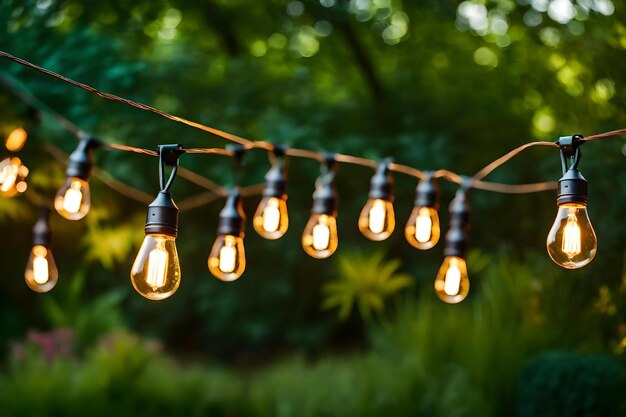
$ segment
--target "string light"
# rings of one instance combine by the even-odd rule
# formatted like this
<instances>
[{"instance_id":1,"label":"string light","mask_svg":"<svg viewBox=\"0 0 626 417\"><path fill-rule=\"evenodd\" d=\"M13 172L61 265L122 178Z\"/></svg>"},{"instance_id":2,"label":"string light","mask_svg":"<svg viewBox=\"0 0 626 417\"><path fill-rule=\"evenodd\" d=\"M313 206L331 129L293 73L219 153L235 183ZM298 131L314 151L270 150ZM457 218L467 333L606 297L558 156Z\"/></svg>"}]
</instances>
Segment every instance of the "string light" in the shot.
<instances>
[{"instance_id":1,"label":"string light","mask_svg":"<svg viewBox=\"0 0 626 417\"><path fill-rule=\"evenodd\" d=\"M575 135L568 137L563 137L559 139L560 152L563 172L563 176L559 181L557 200L558 210L556 218L547 238L547 250L552 260L560 266L569 269L581 268L591 262L595 256L597 249L597 239L587 213L588 195L588 183L578 169L581 153L580 148L582 135ZM572 163L568 169L568 158Z\"/></svg>"},{"instance_id":2,"label":"string light","mask_svg":"<svg viewBox=\"0 0 626 417\"><path fill-rule=\"evenodd\" d=\"M54 200L54 205L57 212L66 219L73 220L79 220L86 216L91 206L91 200L89 183L89 179L93 166L93 161L92 150L102 145L100 141L88 136L81 139L77 147L70 156L66 172L66 180L57 193Z\"/></svg>"},{"instance_id":3,"label":"string light","mask_svg":"<svg viewBox=\"0 0 626 417\"><path fill-rule=\"evenodd\" d=\"M20 127L11 131L7 137L5 141L5 145L8 150L12 152L18 152L22 149L26 142L28 136L27 132L24 128Z\"/></svg>"},{"instance_id":4,"label":"string light","mask_svg":"<svg viewBox=\"0 0 626 417\"><path fill-rule=\"evenodd\" d=\"M281 147L274 147L273 153L274 161L272 166L265 176L265 187L263 191L263 196L260 202L253 218L253 225L256 232L265 239L274 240L278 239L284 235L287 231L289 222L286 202L287 198L286 189L287 185L287 181L284 158L284 149Z\"/></svg>"},{"instance_id":5,"label":"string light","mask_svg":"<svg viewBox=\"0 0 626 417\"><path fill-rule=\"evenodd\" d=\"M414 207L405 227L405 237L409 244L418 249L423 250L431 249L438 243L440 236L440 225L438 211L439 204L438 199L438 188L433 173L427 173L426 177L419 182L416 191Z\"/></svg>"},{"instance_id":6,"label":"string light","mask_svg":"<svg viewBox=\"0 0 626 417\"><path fill-rule=\"evenodd\" d=\"M40 217L33 227L33 236L32 247L25 271L25 281L29 288L39 293L46 293L53 289L57 283L58 277L58 272L55 261L50 248L51 233L49 223L50 208L44 207L41 211Z\"/></svg>"},{"instance_id":7,"label":"string light","mask_svg":"<svg viewBox=\"0 0 626 417\"><path fill-rule=\"evenodd\" d=\"M411 167L389 162L376 164L373 160L343 154L325 155L310 150L291 148L283 150L263 141L252 141L208 126L166 113L158 109L98 90L0 51L1 56L108 99L121 102L216 135L240 145L241 149L262 149L274 152L275 160L266 177L266 187L253 222L258 233L269 239L276 239L284 235L288 224L286 205L286 175L282 159L284 155L322 161L322 173L317 180L312 213L302 236L302 244L308 254L317 258L327 258L337 249L337 196L334 184L335 162L347 163L376 168L367 202L360 216L359 228L371 240L384 240L394 229L393 198L391 172L403 173L420 179L416 192L415 206L405 228L405 236L411 245L420 249L430 249L439 240L438 193L435 179L440 178L462 185L450 206L451 217L450 228L446 236L445 258L435 283L437 295L449 304L462 301L470 290L465 259L469 213L468 194L471 188L506 193L527 193L556 189L554 182L513 185L483 181L489 173L526 149L537 146L560 147L564 174L558 184L557 204L560 209L547 241L548 252L556 263L569 269L582 267L594 258L597 247L596 237L587 214L587 182L577 169L581 143L626 134L624 129L588 136L565 137L556 142L533 142L522 145L487 165L471 178L466 178L447 170L426 173ZM131 272L131 279L138 292L150 299L163 299L172 294L180 284L180 268L175 244L178 211L168 191L178 167L178 157L182 152L238 156L230 149L208 148L183 149L180 145L160 145L159 152L118 144L106 144L106 148L160 157L160 174L161 192L149 207L146 225L146 238ZM67 219L83 218L89 208L89 175L93 166L91 151L102 143L90 138L78 126L48 108L48 112L63 127L81 139L79 146L70 157L67 173L68 178L55 200L55 208ZM244 269L243 226L245 215L241 207L241 193L235 188L230 192L219 222L231 226L218 229L218 238L209 259L216 258L220 276ZM14 168L1 169L13 163L9 160L0 164L0 195L3 183L11 184ZM4 78L0 77L21 99L32 106L40 102L27 93L19 91ZM167 186L163 185L163 164L173 166ZM117 182L126 187L125 195L138 194L130 186ZM190 172L186 177L195 181L199 176ZM210 180L204 178L200 185L213 184ZM217 186L216 193L223 196L223 188ZM21 164L23 177L29 173ZM39 258L46 256L43 251L37 251ZM225 279L234 281L240 274ZM573 165L568 168L568 157Z\"/></svg>"},{"instance_id":8,"label":"string light","mask_svg":"<svg viewBox=\"0 0 626 417\"><path fill-rule=\"evenodd\" d=\"M321 165L321 175L317 178L315 188L313 195L313 206L311 211L311 215L304 229L301 240L303 248L307 254L315 258L322 259L330 257L336 250L338 245L338 236L336 219L337 215L337 194L334 181L335 177L335 157L331 154L326 154Z\"/></svg>"},{"instance_id":9,"label":"string light","mask_svg":"<svg viewBox=\"0 0 626 417\"><path fill-rule=\"evenodd\" d=\"M361 232L366 238L375 241L381 241L386 239L393 233L395 226L395 217L393 203L394 198L393 191L393 178L389 170L389 165L390 161L385 161L378 164L374 176L371 178L368 199L359 216L358 225Z\"/></svg>"},{"instance_id":10,"label":"string light","mask_svg":"<svg viewBox=\"0 0 626 417\"><path fill-rule=\"evenodd\" d=\"M245 214L242 207L241 195L237 187L230 190L225 205L219 215L219 221L217 231L217 237L209 256L208 261L208 266L211 273L220 280L230 282L237 280L243 274L246 265L245 252L243 240L244 236L245 220Z\"/></svg>"},{"instance_id":11,"label":"string light","mask_svg":"<svg viewBox=\"0 0 626 417\"><path fill-rule=\"evenodd\" d=\"M0 161L0 195L7 198L11 198L23 193L27 190L28 186L25 180L29 173L28 169L18 157L10 157Z\"/></svg>"},{"instance_id":12,"label":"string light","mask_svg":"<svg viewBox=\"0 0 626 417\"><path fill-rule=\"evenodd\" d=\"M445 258L440 268L435 281L434 287L439 298L443 301L450 304L458 303L464 300L468 294L470 285L467 271L466 260L465 261L468 245L468 232L470 211L469 198L469 191L471 188L471 181L467 180L464 184L456 193L455 197L450 205L450 226L445 238L446 245L444 252Z\"/></svg>"},{"instance_id":13,"label":"string light","mask_svg":"<svg viewBox=\"0 0 626 417\"><path fill-rule=\"evenodd\" d=\"M176 175L179 155L183 152L181 145L159 145L159 177L160 191L155 199L148 207L145 228L145 237L130 273L132 285L139 294L150 300L162 300L172 295L179 288L181 277L181 270L175 242L178 230L178 209L173 200L169 190ZM172 169L168 182L164 182L164 165L171 165Z\"/></svg>"}]
</instances>

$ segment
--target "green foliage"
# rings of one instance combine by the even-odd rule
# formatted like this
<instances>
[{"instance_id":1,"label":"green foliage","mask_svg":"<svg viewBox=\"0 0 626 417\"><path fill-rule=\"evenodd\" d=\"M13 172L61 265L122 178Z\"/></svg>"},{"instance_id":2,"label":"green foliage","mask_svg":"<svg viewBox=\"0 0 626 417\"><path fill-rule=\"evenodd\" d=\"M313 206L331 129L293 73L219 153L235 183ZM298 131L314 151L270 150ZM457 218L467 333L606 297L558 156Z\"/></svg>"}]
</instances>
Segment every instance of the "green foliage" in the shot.
<instances>
[{"instance_id":1,"label":"green foliage","mask_svg":"<svg viewBox=\"0 0 626 417\"><path fill-rule=\"evenodd\" d=\"M348 318L354 306L358 308L360 316L365 320L369 320L374 312L379 318L384 314L385 301L413 283L413 279L407 274L398 273L401 263L399 259L385 260L385 254L379 251L371 254L343 253L338 256L338 278L324 284L323 289L325 297L321 307L328 309L339 308L339 319L344 320Z\"/></svg>"},{"instance_id":2,"label":"green foliage","mask_svg":"<svg viewBox=\"0 0 626 417\"><path fill-rule=\"evenodd\" d=\"M52 328L65 327L71 328L75 331L77 341L80 347L90 346L104 334L124 327L124 322L121 310L121 303L127 292L122 290L110 291L90 301L85 291L87 278L85 273L80 273L70 278L70 285L66 287L65 291L45 299L42 304L46 316Z\"/></svg>"},{"instance_id":3,"label":"green foliage","mask_svg":"<svg viewBox=\"0 0 626 417\"><path fill-rule=\"evenodd\" d=\"M565 352L555 352L542 355L530 361L525 365L520 374L517 417L541 417L545 416L580 417L607 417L623 415L626 403L623 399L624 379L624 370L618 361L613 357L601 355L590 355L586 356Z\"/></svg>"}]
</instances>

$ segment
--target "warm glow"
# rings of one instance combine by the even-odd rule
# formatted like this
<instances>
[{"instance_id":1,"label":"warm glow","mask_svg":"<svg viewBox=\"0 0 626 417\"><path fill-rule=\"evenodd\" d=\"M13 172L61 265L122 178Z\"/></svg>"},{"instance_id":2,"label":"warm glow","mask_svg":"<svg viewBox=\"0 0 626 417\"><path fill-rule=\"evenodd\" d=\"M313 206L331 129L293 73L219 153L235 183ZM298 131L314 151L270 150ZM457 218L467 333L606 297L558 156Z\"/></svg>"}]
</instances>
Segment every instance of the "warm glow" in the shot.
<instances>
[{"instance_id":1,"label":"warm glow","mask_svg":"<svg viewBox=\"0 0 626 417\"><path fill-rule=\"evenodd\" d=\"M81 185L78 180L73 180L70 188L67 189L64 196L63 209L69 213L77 213L80 209L82 198Z\"/></svg>"},{"instance_id":2,"label":"warm glow","mask_svg":"<svg viewBox=\"0 0 626 417\"><path fill-rule=\"evenodd\" d=\"M46 260L47 250L44 246L37 245L33 248L32 252L34 256L33 262L33 266L34 280L37 284L45 284L49 279L49 270L48 261Z\"/></svg>"},{"instance_id":3,"label":"warm glow","mask_svg":"<svg viewBox=\"0 0 626 417\"><path fill-rule=\"evenodd\" d=\"M384 229L386 213L386 205L384 200L377 199L373 202L372 206L369 211L369 223L368 228L374 233L381 233Z\"/></svg>"},{"instance_id":4,"label":"warm glow","mask_svg":"<svg viewBox=\"0 0 626 417\"><path fill-rule=\"evenodd\" d=\"M229 273L233 272L235 268L237 252L233 241L223 246L220 250L219 255L219 268L222 272Z\"/></svg>"},{"instance_id":5,"label":"warm glow","mask_svg":"<svg viewBox=\"0 0 626 417\"><path fill-rule=\"evenodd\" d=\"M320 259L326 258L332 255L337 248L338 244L337 226L335 217L327 214L312 214L303 232L301 241L304 250L311 256Z\"/></svg>"},{"instance_id":6,"label":"warm glow","mask_svg":"<svg viewBox=\"0 0 626 417\"><path fill-rule=\"evenodd\" d=\"M10 132L5 141L5 145L8 150L12 152L16 152L20 151L23 147L27 139L27 132L22 128L17 128Z\"/></svg>"},{"instance_id":7,"label":"warm glow","mask_svg":"<svg viewBox=\"0 0 626 417\"><path fill-rule=\"evenodd\" d=\"M436 278L434 286L437 294L442 301L452 304L457 303L465 299L469 291L469 281L466 263L463 258L453 256L449 256L445 258Z\"/></svg>"},{"instance_id":8,"label":"warm glow","mask_svg":"<svg viewBox=\"0 0 626 417\"><path fill-rule=\"evenodd\" d=\"M560 266L569 269L574 269L582 267L588 264L595 256L597 249L597 239L587 213L587 208L584 204L571 203L567 203L560 206L559 207L555 221L549 233L546 241L548 252L552 260Z\"/></svg>"},{"instance_id":9,"label":"warm glow","mask_svg":"<svg viewBox=\"0 0 626 417\"><path fill-rule=\"evenodd\" d=\"M269 201L267 205L263 211L263 229L267 232L274 232L278 229L280 222L280 216L279 203L277 198L274 197L269 199Z\"/></svg>"},{"instance_id":10,"label":"warm glow","mask_svg":"<svg viewBox=\"0 0 626 417\"><path fill-rule=\"evenodd\" d=\"M431 236L432 220L430 214L430 209L423 207L420 210L415 222L415 239L421 243L429 242Z\"/></svg>"},{"instance_id":11,"label":"warm glow","mask_svg":"<svg viewBox=\"0 0 626 417\"><path fill-rule=\"evenodd\" d=\"M327 224L321 222L313 227L313 242L312 244L315 250L325 250L329 247L330 239L330 230Z\"/></svg>"},{"instance_id":12,"label":"warm glow","mask_svg":"<svg viewBox=\"0 0 626 417\"><path fill-rule=\"evenodd\" d=\"M567 256L571 258L581 252L581 232L575 214L575 209L568 209L568 217L566 225L564 229L563 239L562 246L562 250Z\"/></svg>"},{"instance_id":13,"label":"warm glow","mask_svg":"<svg viewBox=\"0 0 626 417\"><path fill-rule=\"evenodd\" d=\"M154 289L161 288L165 284L168 259L168 255L164 248L158 247L150 251L148 262L148 269L146 279L146 283Z\"/></svg>"},{"instance_id":14,"label":"warm glow","mask_svg":"<svg viewBox=\"0 0 626 417\"><path fill-rule=\"evenodd\" d=\"M19 181L21 182L17 183L15 189L16 187L17 192L22 193L23 193L27 190L28 186L26 182L24 181Z\"/></svg>"},{"instance_id":15,"label":"warm glow","mask_svg":"<svg viewBox=\"0 0 626 417\"><path fill-rule=\"evenodd\" d=\"M245 256L245 251L243 241L243 237L231 235L218 235L208 259L208 266L211 273L217 278L223 281L230 282L234 281L240 277L245 270L246 263Z\"/></svg>"},{"instance_id":16,"label":"warm glow","mask_svg":"<svg viewBox=\"0 0 626 417\"><path fill-rule=\"evenodd\" d=\"M10 163L2 167L2 169L0 172L0 180L1 184L0 187L0 191L5 193L11 190L14 186L16 182L18 174L19 166L12 161Z\"/></svg>"},{"instance_id":17,"label":"warm glow","mask_svg":"<svg viewBox=\"0 0 626 417\"><path fill-rule=\"evenodd\" d=\"M145 237L131 270L131 282L138 293L144 297L151 300L161 300L170 296L178 289L181 277L181 273L175 241L175 237L162 234L148 234Z\"/></svg>"}]
</instances>

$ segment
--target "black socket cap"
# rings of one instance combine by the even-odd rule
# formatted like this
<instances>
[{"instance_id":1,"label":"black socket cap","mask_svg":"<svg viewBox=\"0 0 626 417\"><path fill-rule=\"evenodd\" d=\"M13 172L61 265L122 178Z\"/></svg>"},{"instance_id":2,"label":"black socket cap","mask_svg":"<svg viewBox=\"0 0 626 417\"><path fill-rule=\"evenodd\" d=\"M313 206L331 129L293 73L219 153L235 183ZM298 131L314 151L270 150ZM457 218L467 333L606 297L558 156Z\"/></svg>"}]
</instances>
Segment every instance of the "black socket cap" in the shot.
<instances>
[{"instance_id":1,"label":"black socket cap","mask_svg":"<svg viewBox=\"0 0 626 417\"><path fill-rule=\"evenodd\" d=\"M435 180L431 177L421 180L416 188L416 196L414 202L414 206L424 207L428 207L436 209L440 208L439 207L439 193L438 186Z\"/></svg>"},{"instance_id":2,"label":"black socket cap","mask_svg":"<svg viewBox=\"0 0 626 417\"><path fill-rule=\"evenodd\" d=\"M224 208L220 212L217 233L219 235L231 235L239 237L244 237L245 221L246 217L243 209L241 195L238 189L231 189L229 192Z\"/></svg>"},{"instance_id":3,"label":"black socket cap","mask_svg":"<svg viewBox=\"0 0 626 417\"><path fill-rule=\"evenodd\" d=\"M44 207L38 220L35 224L32 230L33 236L32 242L33 246L41 245L46 247L50 245L51 237L51 230L49 222L49 217L50 209Z\"/></svg>"},{"instance_id":4,"label":"black socket cap","mask_svg":"<svg viewBox=\"0 0 626 417\"><path fill-rule=\"evenodd\" d=\"M582 175L579 170L575 168L570 168L558 182L557 205L572 203L581 204L586 206L588 203L588 182Z\"/></svg>"},{"instance_id":5,"label":"black socket cap","mask_svg":"<svg viewBox=\"0 0 626 417\"><path fill-rule=\"evenodd\" d=\"M370 183L370 188L368 198L371 199L379 199L393 202L394 198L393 192L394 184L393 178L389 169L389 164L384 162L377 165L376 172L372 177Z\"/></svg>"},{"instance_id":6,"label":"black socket cap","mask_svg":"<svg viewBox=\"0 0 626 417\"><path fill-rule=\"evenodd\" d=\"M467 252L469 245L468 237L469 221L471 210L469 202L469 191L465 189L459 189L449 207L450 213L450 226L445 238L445 243L444 256L454 256L462 258L466 257Z\"/></svg>"},{"instance_id":7,"label":"black socket cap","mask_svg":"<svg viewBox=\"0 0 626 417\"><path fill-rule=\"evenodd\" d=\"M93 150L101 145L101 141L89 136L87 136L81 139L76 149L72 153L69 158L66 174L67 177L73 177L88 181L93 167Z\"/></svg>"},{"instance_id":8,"label":"black socket cap","mask_svg":"<svg viewBox=\"0 0 626 417\"><path fill-rule=\"evenodd\" d=\"M338 198L334 181L320 181L321 177L320 178L313 194L313 201L312 214L324 214L333 216L337 216L337 202Z\"/></svg>"},{"instance_id":9,"label":"black socket cap","mask_svg":"<svg viewBox=\"0 0 626 417\"><path fill-rule=\"evenodd\" d=\"M277 197L286 200L287 196L286 192L287 188L287 179L283 162L276 162L265 175L265 185L263 193L263 196L268 197Z\"/></svg>"},{"instance_id":10,"label":"black socket cap","mask_svg":"<svg viewBox=\"0 0 626 417\"><path fill-rule=\"evenodd\" d=\"M170 236L176 237L178 229L178 208L174 202L170 193L166 191L161 191L154 200L148 207L145 228L145 234L164 234Z\"/></svg>"}]
</instances>

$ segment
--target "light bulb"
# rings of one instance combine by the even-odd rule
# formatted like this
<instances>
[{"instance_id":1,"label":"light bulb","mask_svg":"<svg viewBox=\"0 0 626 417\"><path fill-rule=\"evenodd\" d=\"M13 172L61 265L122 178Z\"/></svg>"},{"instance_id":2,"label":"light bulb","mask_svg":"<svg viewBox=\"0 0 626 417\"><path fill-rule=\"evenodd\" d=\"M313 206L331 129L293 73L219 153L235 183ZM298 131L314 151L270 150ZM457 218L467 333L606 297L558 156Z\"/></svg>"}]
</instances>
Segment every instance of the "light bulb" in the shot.
<instances>
[{"instance_id":1,"label":"light bulb","mask_svg":"<svg viewBox=\"0 0 626 417\"><path fill-rule=\"evenodd\" d=\"M549 233L547 240L547 247L549 255L554 262L563 267L569 269L576 269L584 266L591 262L595 255L597 250L597 239L588 216L586 205L578 203L566 203L559 206L556 219Z\"/></svg>"},{"instance_id":2,"label":"light bulb","mask_svg":"<svg viewBox=\"0 0 626 417\"><path fill-rule=\"evenodd\" d=\"M168 191L161 191L148 207L145 226L145 237L130 272L131 282L136 291L145 298L152 300L161 300L170 296L178 289L181 279L181 270L176 245L176 238L178 230L178 209Z\"/></svg>"},{"instance_id":3,"label":"light bulb","mask_svg":"<svg viewBox=\"0 0 626 417\"><path fill-rule=\"evenodd\" d=\"M302 237L302 245L306 253L315 258L322 259L331 256L337 248L338 244L338 237L336 219L334 216L325 214L312 214L304 230Z\"/></svg>"},{"instance_id":4,"label":"light bulb","mask_svg":"<svg viewBox=\"0 0 626 417\"><path fill-rule=\"evenodd\" d=\"M151 300L162 300L172 295L179 288L181 277L181 271L175 241L175 237L164 234L147 234L131 269L131 282L137 292L144 297Z\"/></svg>"},{"instance_id":5,"label":"light bulb","mask_svg":"<svg viewBox=\"0 0 626 417\"><path fill-rule=\"evenodd\" d=\"M419 207L413 209L405 228L405 236L408 242L414 247L418 249L425 250L429 249L435 246L439 240L440 236L440 229L438 211L432 207Z\"/></svg>"},{"instance_id":6,"label":"light bulb","mask_svg":"<svg viewBox=\"0 0 626 417\"><path fill-rule=\"evenodd\" d=\"M29 172L28 168L24 166L19 158L15 157L9 157L11 158L6 158L0 162L0 194L4 197L11 198L26 191L27 185L25 179Z\"/></svg>"},{"instance_id":7,"label":"light bulb","mask_svg":"<svg viewBox=\"0 0 626 417\"><path fill-rule=\"evenodd\" d=\"M465 299L469 291L469 281L465 259L454 256L447 256L439 270L434 286L437 294L442 301L452 304L458 303Z\"/></svg>"},{"instance_id":8,"label":"light bulb","mask_svg":"<svg viewBox=\"0 0 626 417\"><path fill-rule=\"evenodd\" d=\"M83 218L88 213L90 206L90 190L89 183L82 179L74 177L68 177L63 185L56 194L54 202L55 208L60 215L69 220L78 220Z\"/></svg>"},{"instance_id":9,"label":"light bulb","mask_svg":"<svg viewBox=\"0 0 626 417\"><path fill-rule=\"evenodd\" d=\"M18 152L22 149L25 144L28 135L26 131L22 127L17 128L10 132L5 141L5 145L8 150L12 152Z\"/></svg>"},{"instance_id":10,"label":"light bulb","mask_svg":"<svg viewBox=\"0 0 626 417\"><path fill-rule=\"evenodd\" d=\"M277 197L272 197L264 196L260 202L253 219L253 226L257 233L264 238L272 240L278 239L284 235L288 228L288 220L287 205L284 199Z\"/></svg>"},{"instance_id":11,"label":"light bulb","mask_svg":"<svg viewBox=\"0 0 626 417\"><path fill-rule=\"evenodd\" d=\"M360 230L364 236L373 241L381 241L386 239L393 233L395 226L395 216L392 202L384 199L369 199L361 211L358 223Z\"/></svg>"},{"instance_id":12,"label":"light bulb","mask_svg":"<svg viewBox=\"0 0 626 417\"><path fill-rule=\"evenodd\" d=\"M25 280L28 287L34 291L41 293L49 292L57 284L58 276L58 271L52 253L49 248L42 245L33 246L26 266L25 275Z\"/></svg>"},{"instance_id":13,"label":"light bulb","mask_svg":"<svg viewBox=\"0 0 626 417\"><path fill-rule=\"evenodd\" d=\"M244 245L242 237L231 235L218 235L208 259L208 266L211 273L217 278L223 281L229 282L234 281L240 277L243 273L246 265Z\"/></svg>"}]
</instances>

